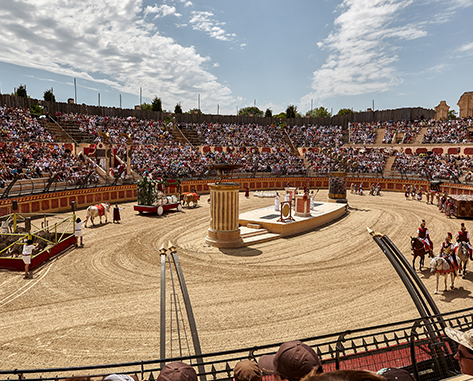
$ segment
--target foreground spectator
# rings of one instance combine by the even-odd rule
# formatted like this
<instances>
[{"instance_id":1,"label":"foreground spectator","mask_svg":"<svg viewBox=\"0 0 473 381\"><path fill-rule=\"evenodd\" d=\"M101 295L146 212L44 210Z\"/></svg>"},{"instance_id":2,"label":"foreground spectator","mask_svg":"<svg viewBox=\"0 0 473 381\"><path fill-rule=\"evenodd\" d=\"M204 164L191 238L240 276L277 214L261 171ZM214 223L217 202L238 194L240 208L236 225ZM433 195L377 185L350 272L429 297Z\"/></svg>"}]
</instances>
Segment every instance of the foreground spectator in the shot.
<instances>
[{"instance_id":1,"label":"foreground spectator","mask_svg":"<svg viewBox=\"0 0 473 381\"><path fill-rule=\"evenodd\" d=\"M312 372L316 374L324 372L322 366L320 359L313 349L300 341L290 341L281 345L277 353L273 357L273 363L276 370L275 381L289 380L290 381L299 381L305 376Z\"/></svg>"},{"instance_id":2,"label":"foreground spectator","mask_svg":"<svg viewBox=\"0 0 473 381\"><path fill-rule=\"evenodd\" d=\"M312 372L301 380L304 381L386 381L386 379L372 372L364 370L337 370L321 374L317 374ZM404 381L403 379L398 381Z\"/></svg>"},{"instance_id":3,"label":"foreground spectator","mask_svg":"<svg viewBox=\"0 0 473 381\"><path fill-rule=\"evenodd\" d=\"M399 368L384 368L377 372L377 374L382 376L389 381L416 381L415 379L407 370Z\"/></svg>"},{"instance_id":4,"label":"foreground spectator","mask_svg":"<svg viewBox=\"0 0 473 381\"><path fill-rule=\"evenodd\" d=\"M182 362L175 362L167 364L163 367L156 381L197 381L197 375L193 367L189 365Z\"/></svg>"},{"instance_id":5,"label":"foreground spectator","mask_svg":"<svg viewBox=\"0 0 473 381\"><path fill-rule=\"evenodd\" d=\"M454 329L450 327L446 327L445 332L449 338L459 344L457 351L454 357L459 363L461 372L469 375L473 375L473 329L464 332Z\"/></svg>"},{"instance_id":6,"label":"foreground spectator","mask_svg":"<svg viewBox=\"0 0 473 381\"><path fill-rule=\"evenodd\" d=\"M263 376L274 376L277 372L275 367L273 361L274 356L270 355L264 355L262 356L261 356L258 362L258 365L261 370L263 374Z\"/></svg>"},{"instance_id":7,"label":"foreground spectator","mask_svg":"<svg viewBox=\"0 0 473 381\"><path fill-rule=\"evenodd\" d=\"M262 372L258 366L255 362L247 359L246 359L237 363L234 369L234 377L235 381L262 381Z\"/></svg>"}]
</instances>

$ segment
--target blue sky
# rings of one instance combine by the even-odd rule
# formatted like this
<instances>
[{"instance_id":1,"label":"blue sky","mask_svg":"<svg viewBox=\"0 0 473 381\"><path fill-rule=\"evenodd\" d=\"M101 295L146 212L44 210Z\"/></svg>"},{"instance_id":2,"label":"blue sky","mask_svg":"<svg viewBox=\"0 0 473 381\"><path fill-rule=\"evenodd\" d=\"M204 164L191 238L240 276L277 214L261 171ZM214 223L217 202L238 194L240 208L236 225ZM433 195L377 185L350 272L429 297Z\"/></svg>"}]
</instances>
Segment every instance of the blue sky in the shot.
<instances>
[{"instance_id":1,"label":"blue sky","mask_svg":"<svg viewBox=\"0 0 473 381\"><path fill-rule=\"evenodd\" d=\"M98 104L99 92L101 105L119 107L121 98L123 107L130 108L139 103L140 86L144 102L150 102L155 95L161 98L165 109L170 110L179 102L184 111L198 107L198 95L203 113L235 114L238 108L256 105L264 111L268 108L277 114L293 103L301 113L322 105L335 113L341 108L352 108L356 111L365 110L374 103L375 109L414 107L434 108L442 99L457 112L457 101L464 91L473 91L473 0L207 0L101 0L0 0L0 87L2 93L10 93L21 84L26 84L29 96L41 99L45 90L52 87L58 101L74 98L73 80L77 79L77 103Z\"/></svg>"}]
</instances>

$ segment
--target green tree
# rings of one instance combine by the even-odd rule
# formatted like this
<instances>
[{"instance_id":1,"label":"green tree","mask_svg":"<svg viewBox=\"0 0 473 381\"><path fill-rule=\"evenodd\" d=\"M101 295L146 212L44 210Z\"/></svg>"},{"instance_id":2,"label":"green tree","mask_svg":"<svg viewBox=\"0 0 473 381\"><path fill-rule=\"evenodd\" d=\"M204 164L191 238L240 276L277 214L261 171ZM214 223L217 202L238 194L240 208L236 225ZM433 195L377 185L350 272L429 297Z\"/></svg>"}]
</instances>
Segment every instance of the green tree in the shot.
<instances>
[{"instance_id":1,"label":"green tree","mask_svg":"<svg viewBox=\"0 0 473 381\"><path fill-rule=\"evenodd\" d=\"M147 110L152 111L152 105L147 103L144 103L140 105L142 111L143 110Z\"/></svg>"},{"instance_id":2,"label":"green tree","mask_svg":"<svg viewBox=\"0 0 473 381\"><path fill-rule=\"evenodd\" d=\"M194 113L201 115L202 113L202 111L200 109L196 108L192 109L191 109L186 113L191 114L196 114Z\"/></svg>"},{"instance_id":3,"label":"green tree","mask_svg":"<svg viewBox=\"0 0 473 381\"><path fill-rule=\"evenodd\" d=\"M27 94L26 85L20 85L19 87L14 94L14 95L22 97L27 98Z\"/></svg>"},{"instance_id":4,"label":"green tree","mask_svg":"<svg viewBox=\"0 0 473 381\"><path fill-rule=\"evenodd\" d=\"M286 113L282 112L273 116L274 118L278 118L282 119L280 118L286 118L286 116L287 118Z\"/></svg>"},{"instance_id":5,"label":"green tree","mask_svg":"<svg viewBox=\"0 0 473 381\"><path fill-rule=\"evenodd\" d=\"M448 115L448 120L453 120L457 119L457 115L455 114L457 114L455 110L449 110Z\"/></svg>"},{"instance_id":6,"label":"green tree","mask_svg":"<svg viewBox=\"0 0 473 381\"><path fill-rule=\"evenodd\" d=\"M246 107L239 110L238 115L247 116L253 115L254 116L262 117L264 112L257 107L251 106L253 107Z\"/></svg>"},{"instance_id":7,"label":"green tree","mask_svg":"<svg viewBox=\"0 0 473 381\"><path fill-rule=\"evenodd\" d=\"M46 101L52 102L56 102L55 96L52 90L53 89L47 89L49 90L45 90L43 94L43 99Z\"/></svg>"},{"instance_id":8,"label":"green tree","mask_svg":"<svg viewBox=\"0 0 473 381\"><path fill-rule=\"evenodd\" d=\"M343 115L352 114L353 112L352 110L347 108L342 108L344 109L340 109L337 115Z\"/></svg>"},{"instance_id":9,"label":"green tree","mask_svg":"<svg viewBox=\"0 0 473 381\"><path fill-rule=\"evenodd\" d=\"M293 105L288 105L286 111L286 117L289 118L296 118L296 117L300 116L297 112L297 106Z\"/></svg>"},{"instance_id":10,"label":"green tree","mask_svg":"<svg viewBox=\"0 0 473 381\"><path fill-rule=\"evenodd\" d=\"M31 114L36 115L41 115L42 113L42 107L39 105L32 105L30 108Z\"/></svg>"},{"instance_id":11,"label":"green tree","mask_svg":"<svg viewBox=\"0 0 473 381\"><path fill-rule=\"evenodd\" d=\"M152 107L152 111L162 112L162 102L160 97L159 99L156 95L153 100L151 105Z\"/></svg>"},{"instance_id":12,"label":"green tree","mask_svg":"<svg viewBox=\"0 0 473 381\"><path fill-rule=\"evenodd\" d=\"M174 111L175 114L182 114L182 109L180 104L178 104L180 103L176 104Z\"/></svg>"},{"instance_id":13,"label":"green tree","mask_svg":"<svg viewBox=\"0 0 473 381\"><path fill-rule=\"evenodd\" d=\"M263 116L268 117L272 117L272 112L268 107L265 112L265 115Z\"/></svg>"},{"instance_id":14,"label":"green tree","mask_svg":"<svg viewBox=\"0 0 473 381\"><path fill-rule=\"evenodd\" d=\"M316 108L306 113L306 116L313 117L320 117L324 118L332 116L331 115L327 108L322 107Z\"/></svg>"}]
</instances>

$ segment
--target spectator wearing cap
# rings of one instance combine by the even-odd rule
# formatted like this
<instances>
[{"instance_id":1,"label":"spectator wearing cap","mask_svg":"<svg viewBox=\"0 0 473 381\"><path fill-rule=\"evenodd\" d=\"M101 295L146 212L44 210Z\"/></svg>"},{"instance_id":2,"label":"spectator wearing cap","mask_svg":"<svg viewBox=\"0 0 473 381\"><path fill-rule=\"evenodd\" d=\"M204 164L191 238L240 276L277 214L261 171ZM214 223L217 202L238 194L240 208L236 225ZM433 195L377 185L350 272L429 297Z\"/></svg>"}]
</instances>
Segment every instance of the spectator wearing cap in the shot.
<instances>
[{"instance_id":1,"label":"spectator wearing cap","mask_svg":"<svg viewBox=\"0 0 473 381\"><path fill-rule=\"evenodd\" d=\"M445 332L449 338L459 344L457 351L453 357L459 362L461 372L468 375L473 375L473 329L464 332L454 329L450 327L446 327Z\"/></svg>"},{"instance_id":2,"label":"spectator wearing cap","mask_svg":"<svg viewBox=\"0 0 473 381\"><path fill-rule=\"evenodd\" d=\"M237 363L234 369L234 377L235 381L262 381L262 372L257 363L250 360L246 359Z\"/></svg>"},{"instance_id":3,"label":"spectator wearing cap","mask_svg":"<svg viewBox=\"0 0 473 381\"><path fill-rule=\"evenodd\" d=\"M383 368L376 373L389 381L416 381L414 377L406 370L401 368Z\"/></svg>"},{"instance_id":4,"label":"spectator wearing cap","mask_svg":"<svg viewBox=\"0 0 473 381\"><path fill-rule=\"evenodd\" d=\"M300 341L290 341L281 345L277 353L273 357L273 363L276 370L275 381L289 380L290 381L300 381L301 379L312 371L316 374L323 372L321 361L320 359L313 349Z\"/></svg>"},{"instance_id":5,"label":"spectator wearing cap","mask_svg":"<svg viewBox=\"0 0 473 381\"><path fill-rule=\"evenodd\" d=\"M275 367L273 361L274 356L270 355L265 355L261 356L258 362L258 367L261 369L263 376L274 376L277 372Z\"/></svg>"},{"instance_id":6,"label":"spectator wearing cap","mask_svg":"<svg viewBox=\"0 0 473 381\"><path fill-rule=\"evenodd\" d=\"M386 379L379 375L373 372L365 370L338 370L334 371L328 372L321 374L317 374L313 371L303 378L302 381L386 381Z\"/></svg>"},{"instance_id":7,"label":"spectator wearing cap","mask_svg":"<svg viewBox=\"0 0 473 381\"><path fill-rule=\"evenodd\" d=\"M156 381L197 381L197 375L193 367L189 365L182 362L175 362L167 364L163 367Z\"/></svg>"}]
</instances>

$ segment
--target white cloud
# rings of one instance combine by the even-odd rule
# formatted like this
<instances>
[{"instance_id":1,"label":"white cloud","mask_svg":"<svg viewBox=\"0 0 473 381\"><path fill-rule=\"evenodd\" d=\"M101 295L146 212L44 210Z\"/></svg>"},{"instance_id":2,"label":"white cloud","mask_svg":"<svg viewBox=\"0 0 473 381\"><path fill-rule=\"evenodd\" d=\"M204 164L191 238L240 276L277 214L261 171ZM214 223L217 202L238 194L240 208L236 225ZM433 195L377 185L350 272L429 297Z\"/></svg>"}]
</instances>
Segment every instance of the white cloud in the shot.
<instances>
[{"instance_id":1,"label":"white cloud","mask_svg":"<svg viewBox=\"0 0 473 381\"><path fill-rule=\"evenodd\" d=\"M231 105L233 101L229 88L218 82L216 77L204 69L209 59L198 54L193 47L185 47L178 44L172 39L160 35L155 25L140 16L143 12L141 0L103 0L99 2L92 0L71 1L57 0L9 0L7 6L3 6L0 12L0 35L1 61L9 63L34 68L42 69L55 73L89 80L105 84L122 92L135 93L139 87L143 87L143 96L152 98L156 95L162 97L164 103L171 107L179 101L190 104L195 102L196 94L202 94L209 104Z\"/></svg>"},{"instance_id":2,"label":"white cloud","mask_svg":"<svg viewBox=\"0 0 473 381\"><path fill-rule=\"evenodd\" d=\"M228 33L222 28L225 24L224 22L220 22L212 18L215 15L211 12L205 11L193 11L189 24L191 24L193 29L196 30L205 32L211 37L223 41L232 41L237 34L232 33Z\"/></svg>"},{"instance_id":3,"label":"white cloud","mask_svg":"<svg viewBox=\"0 0 473 381\"><path fill-rule=\"evenodd\" d=\"M144 15L146 16L149 14L156 14L154 18L159 18L164 17L169 15L173 15L179 17L182 15L178 13L177 13L175 7L164 4L159 6L157 5L151 6L147 6L144 11Z\"/></svg>"},{"instance_id":4,"label":"white cloud","mask_svg":"<svg viewBox=\"0 0 473 381\"><path fill-rule=\"evenodd\" d=\"M398 59L396 52L396 40L410 40L426 36L422 23L401 25L399 14L413 3L413 0L344 0L339 9L341 13L334 21L335 29L324 41L318 43L319 48L328 50L330 54L321 68L313 73L312 92L301 99L301 103L307 103L311 98L322 99L342 95L354 95L372 92L386 91L403 80L397 78L394 64Z\"/></svg>"},{"instance_id":5,"label":"white cloud","mask_svg":"<svg viewBox=\"0 0 473 381\"><path fill-rule=\"evenodd\" d=\"M458 48L458 51L462 53L473 53L473 42L471 42L466 44L465 44Z\"/></svg>"}]
</instances>

